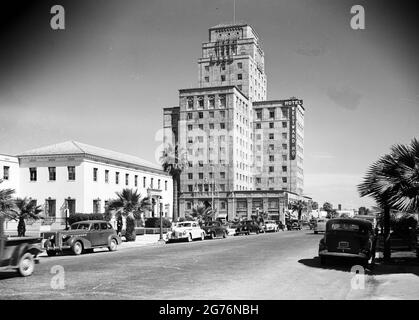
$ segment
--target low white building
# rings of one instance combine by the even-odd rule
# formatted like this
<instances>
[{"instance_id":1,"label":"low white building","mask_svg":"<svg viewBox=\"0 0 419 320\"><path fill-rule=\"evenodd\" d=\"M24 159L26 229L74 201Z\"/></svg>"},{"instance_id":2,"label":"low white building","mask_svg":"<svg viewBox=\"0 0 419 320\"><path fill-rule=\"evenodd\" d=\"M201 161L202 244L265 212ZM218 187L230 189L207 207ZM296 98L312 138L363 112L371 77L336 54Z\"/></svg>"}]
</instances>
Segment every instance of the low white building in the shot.
<instances>
[{"instance_id":1,"label":"low white building","mask_svg":"<svg viewBox=\"0 0 419 320\"><path fill-rule=\"evenodd\" d=\"M0 189L14 189L17 193L19 185L19 163L18 158L13 156L0 154L0 179L2 182L0 185Z\"/></svg>"},{"instance_id":2,"label":"low white building","mask_svg":"<svg viewBox=\"0 0 419 320\"><path fill-rule=\"evenodd\" d=\"M73 141L68 141L57 144L30 150L17 155L18 163L15 157L10 157L9 179L19 179L13 181L18 196L31 198L44 207L46 217L61 224L65 221L66 214L81 213L104 213L106 202L116 198L116 192L121 192L124 188L137 189L141 196L153 198L153 208L146 216L158 216L162 211L164 217L172 218L173 198L173 185L171 176L162 170L160 166L136 157ZM6 160L1 158L0 165L5 166ZM16 171L16 165L18 168L17 175L10 170ZM2 183L1 188L7 187Z\"/></svg>"}]
</instances>

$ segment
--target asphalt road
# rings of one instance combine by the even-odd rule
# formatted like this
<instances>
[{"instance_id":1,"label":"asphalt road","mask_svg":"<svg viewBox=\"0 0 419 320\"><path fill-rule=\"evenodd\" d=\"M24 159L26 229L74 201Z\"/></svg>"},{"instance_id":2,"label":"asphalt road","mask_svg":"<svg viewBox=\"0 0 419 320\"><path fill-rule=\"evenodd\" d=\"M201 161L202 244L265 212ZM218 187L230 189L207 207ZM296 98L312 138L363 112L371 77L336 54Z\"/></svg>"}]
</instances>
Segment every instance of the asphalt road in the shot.
<instances>
[{"instance_id":1,"label":"asphalt road","mask_svg":"<svg viewBox=\"0 0 419 320\"><path fill-rule=\"evenodd\" d=\"M351 265L341 264L322 267L316 256L319 241L322 235L315 235L310 230L302 230L245 236L229 237L225 239L198 241L191 243L176 243L124 249L114 252L104 250L79 256L42 257L32 277L22 278L10 272L0 272L0 299L173 299L264 299L361 299L372 297L375 286L373 279L367 279L364 289L352 289L351 284L354 274L350 272Z\"/></svg>"}]
</instances>

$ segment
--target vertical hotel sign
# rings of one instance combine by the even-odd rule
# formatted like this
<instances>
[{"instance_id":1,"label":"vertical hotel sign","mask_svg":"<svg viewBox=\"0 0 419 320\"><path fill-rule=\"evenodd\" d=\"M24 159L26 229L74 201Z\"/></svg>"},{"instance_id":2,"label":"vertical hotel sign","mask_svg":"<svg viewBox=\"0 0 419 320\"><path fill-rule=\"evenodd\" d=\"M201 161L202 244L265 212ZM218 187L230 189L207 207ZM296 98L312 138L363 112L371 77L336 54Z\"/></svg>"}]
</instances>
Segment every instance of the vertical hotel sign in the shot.
<instances>
[{"instance_id":1,"label":"vertical hotel sign","mask_svg":"<svg viewBox=\"0 0 419 320\"><path fill-rule=\"evenodd\" d=\"M297 109L298 105L302 105L302 100L285 100L282 105L290 107L289 109L290 131L289 141L290 153L290 160L295 160L296 158L297 146L296 147L297 135L296 130L297 124L296 126L297 120Z\"/></svg>"}]
</instances>

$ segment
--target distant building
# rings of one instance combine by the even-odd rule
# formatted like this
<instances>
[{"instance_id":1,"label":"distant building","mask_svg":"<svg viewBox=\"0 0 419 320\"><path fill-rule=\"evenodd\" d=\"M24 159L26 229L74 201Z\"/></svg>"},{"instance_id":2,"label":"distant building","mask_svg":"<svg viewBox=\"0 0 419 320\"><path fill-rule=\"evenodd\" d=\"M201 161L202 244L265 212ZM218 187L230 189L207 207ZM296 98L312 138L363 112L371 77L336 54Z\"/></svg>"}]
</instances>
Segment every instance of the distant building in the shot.
<instances>
[{"instance_id":1,"label":"distant building","mask_svg":"<svg viewBox=\"0 0 419 320\"><path fill-rule=\"evenodd\" d=\"M231 219L243 216L249 217L262 209L276 219L282 219L291 199L302 199L304 188L304 112L303 101L294 97L289 99L267 101L267 81L264 54L259 37L249 24L226 24L210 28L208 42L202 44L202 56L198 60L199 77L197 88L179 89L179 106L163 109L165 144L176 144L187 153L190 164L181 174L180 199L180 217L190 214L195 206L206 201L211 204L219 215L226 216Z\"/></svg>"}]
</instances>

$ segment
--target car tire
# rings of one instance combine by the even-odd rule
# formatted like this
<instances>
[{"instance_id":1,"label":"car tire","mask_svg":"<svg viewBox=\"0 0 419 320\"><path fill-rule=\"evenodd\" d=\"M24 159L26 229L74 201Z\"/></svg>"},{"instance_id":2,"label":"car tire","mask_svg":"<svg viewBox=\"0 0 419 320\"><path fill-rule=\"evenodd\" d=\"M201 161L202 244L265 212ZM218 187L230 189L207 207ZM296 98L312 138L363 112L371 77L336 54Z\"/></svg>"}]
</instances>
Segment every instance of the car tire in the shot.
<instances>
[{"instance_id":1,"label":"car tire","mask_svg":"<svg viewBox=\"0 0 419 320\"><path fill-rule=\"evenodd\" d=\"M318 231L314 231L314 234L318 234Z\"/></svg>"},{"instance_id":2,"label":"car tire","mask_svg":"<svg viewBox=\"0 0 419 320\"><path fill-rule=\"evenodd\" d=\"M227 231L223 232L223 238L227 238L227 232L225 232Z\"/></svg>"},{"instance_id":3,"label":"car tire","mask_svg":"<svg viewBox=\"0 0 419 320\"><path fill-rule=\"evenodd\" d=\"M205 238L205 233L202 233L201 236L201 240L202 242Z\"/></svg>"},{"instance_id":4,"label":"car tire","mask_svg":"<svg viewBox=\"0 0 419 320\"><path fill-rule=\"evenodd\" d=\"M21 276L25 277L29 276L33 273L35 266L34 256L31 253L27 252L24 254L23 254L19 261L18 267L18 271Z\"/></svg>"},{"instance_id":5,"label":"car tire","mask_svg":"<svg viewBox=\"0 0 419 320\"><path fill-rule=\"evenodd\" d=\"M327 261L326 262L326 257L325 256L321 256L320 259L320 264L322 265L326 265Z\"/></svg>"},{"instance_id":6,"label":"car tire","mask_svg":"<svg viewBox=\"0 0 419 320\"><path fill-rule=\"evenodd\" d=\"M47 255L51 257L52 256L56 256L57 252L58 251L52 250L48 250L46 251Z\"/></svg>"},{"instance_id":7,"label":"car tire","mask_svg":"<svg viewBox=\"0 0 419 320\"><path fill-rule=\"evenodd\" d=\"M211 239L215 239L216 237L216 236L215 232L212 232L211 235Z\"/></svg>"},{"instance_id":8,"label":"car tire","mask_svg":"<svg viewBox=\"0 0 419 320\"><path fill-rule=\"evenodd\" d=\"M187 239L188 242L192 242L193 240L192 234L189 234L188 238Z\"/></svg>"},{"instance_id":9,"label":"car tire","mask_svg":"<svg viewBox=\"0 0 419 320\"><path fill-rule=\"evenodd\" d=\"M78 255L82 254L83 250L83 246L81 242L79 241L78 241L74 243L71 249L74 255Z\"/></svg>"},{"instance_id":10,"label":"car tire","mask_svg":"<svg viewBox=\"0 0 419 320\"><path fill-rule=\"evenodd\" d=\"M118 246L117 241L115 239L111 239L109 247L108 246L109 251L116 251Z\"/></svg>"}]
</instances>

